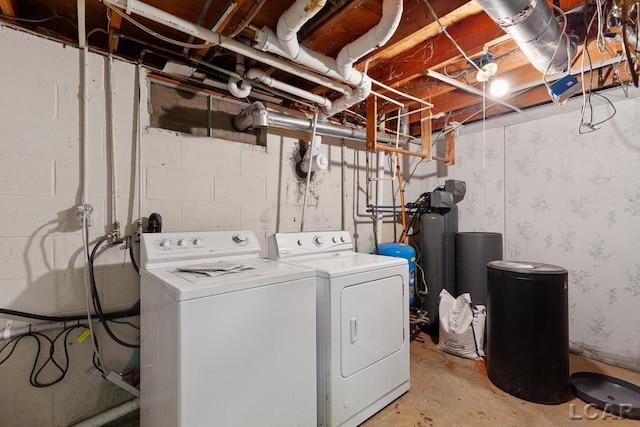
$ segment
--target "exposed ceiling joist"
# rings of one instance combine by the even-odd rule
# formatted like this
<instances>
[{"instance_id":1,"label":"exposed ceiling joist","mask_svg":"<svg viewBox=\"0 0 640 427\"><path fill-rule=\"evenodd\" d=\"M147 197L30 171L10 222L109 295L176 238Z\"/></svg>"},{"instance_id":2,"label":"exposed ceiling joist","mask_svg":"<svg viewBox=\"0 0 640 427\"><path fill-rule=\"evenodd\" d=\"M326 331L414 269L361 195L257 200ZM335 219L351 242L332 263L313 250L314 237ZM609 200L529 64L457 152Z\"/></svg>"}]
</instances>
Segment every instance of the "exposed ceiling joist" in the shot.
<instances>
[{"instance_id":1,"label":"exposed ceiling joist","mask_svg":"<svg viewBox=\"0 0 640 427\"><path fill-rule=\"evenodd\" d=\"M18 14L18 10L17 1L15 0L0 0L0 9L4 15L11 16L17 16Z\"/></svg>"}]
</instances>

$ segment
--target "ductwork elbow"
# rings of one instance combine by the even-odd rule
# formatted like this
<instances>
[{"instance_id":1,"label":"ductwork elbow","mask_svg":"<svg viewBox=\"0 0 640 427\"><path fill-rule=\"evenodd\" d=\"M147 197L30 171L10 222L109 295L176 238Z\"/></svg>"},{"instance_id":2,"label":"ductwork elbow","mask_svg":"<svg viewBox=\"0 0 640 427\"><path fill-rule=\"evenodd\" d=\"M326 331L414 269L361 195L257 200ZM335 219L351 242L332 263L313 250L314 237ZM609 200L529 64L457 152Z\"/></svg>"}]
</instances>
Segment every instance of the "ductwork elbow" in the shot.
<instances>
[{"instance_id":1,"label":"ductwork elbow","mask_svg":"<svg viewBox=\"0 0 640 427\"><path fill-rule=\"evenodd\" d=\"M268 112L265 107L261 102L255 102L235 116L232 123L236 130L243 132L250 128L264 127L268 126Z\"/></svg>"},{"instance_id":2,"label":"ductwork elbow","mask_svg":"<svg viewBox=\"0 0 640 427\"><path fill-rule=\"evenodd\" d=\"M542 72L548 72L552 73L561 72L569 68L570 62L576 52L576 44L568 41L546 0L475 0L483 9L517 44L535 68Z\"/></svg>"},{"instance_id":3,"label":"ductwork elbow","mask_svg":"<svg viewBox=\"0 0 640 427\"><path fill-rule=\"evenodd\" d=\"M281 44L283 49L291 59L297 58L300 48L298 41L297 34L300 29L305 23L319 12L326 4L326 0L297 0L294 4L281 15L277 24L277 36Z\"/></svg>"},{"instance_id":4,"label":"ductwork elbow","mask_svg":"<svg viewBox=\"0 0 640 427\"><path fill-rule=\"evenodd\" d=\"M386 44L395 32L400 22L403 10L403 4L402 0L384 0L382 6L382 16L379 23L365 34L356 40L343 47L336 57L337 70L345 79L349 79L351 75L353 65L356 61L377 48Z\"/></svg>"}]
</instances>

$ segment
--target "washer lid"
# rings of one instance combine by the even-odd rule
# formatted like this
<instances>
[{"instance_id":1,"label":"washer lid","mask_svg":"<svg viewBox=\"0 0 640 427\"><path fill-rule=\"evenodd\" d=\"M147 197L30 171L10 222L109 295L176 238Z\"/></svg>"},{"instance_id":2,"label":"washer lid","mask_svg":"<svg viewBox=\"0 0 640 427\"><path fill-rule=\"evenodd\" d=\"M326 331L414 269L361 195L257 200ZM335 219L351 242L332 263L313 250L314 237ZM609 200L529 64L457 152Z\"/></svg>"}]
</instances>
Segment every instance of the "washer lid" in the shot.
<instances>
[{"instance_id":1,"label":"washer lid","mask_svg":"<svg viewBox=\"0 0 640 427\"><path fill-rule=\"evenodd\" d=\"M585 402L593 404L598 408L606 411L614 415L627 418L640 419L640 387L636 385L617 378L598 373L588 372L578 372L571 375L570 380L576 396Z\"/></svg>"},{"instance_id":2,"label":"washer lid","mask_svg":"<svg viewBox=\"0 0 640 427\"><path fill-rule=\"evenodd\" d=\"M194 264L189 264L176 267L160 268L148 270L141 270L142 277L150 281L168 295L177 301L183 301L216 295L280 283L314 277L314 273L312 269L264 259L246 259L234 260L226 262L229 271L212 271L208 275L206 268L202 268L205 264L215 265L219 260L215 259L208 263L206 259ZM180 271L178 267L183 270L195 270L193 271ZM239 268L233 268L236 264Z\"/></svg>"},{"instance_id":3,"label":"washer lid","mask_svg":"<svg viewBox=\"0 0 640 427\"><path fill-rule=\"evenodd\" d=\"M566 269L562 267L554 265L536 262L516 261L495 260L488 263L489 267L499 270L511 271L521 273L544 274L556 274L567 273Z\"/></svg>"}]
</instances>

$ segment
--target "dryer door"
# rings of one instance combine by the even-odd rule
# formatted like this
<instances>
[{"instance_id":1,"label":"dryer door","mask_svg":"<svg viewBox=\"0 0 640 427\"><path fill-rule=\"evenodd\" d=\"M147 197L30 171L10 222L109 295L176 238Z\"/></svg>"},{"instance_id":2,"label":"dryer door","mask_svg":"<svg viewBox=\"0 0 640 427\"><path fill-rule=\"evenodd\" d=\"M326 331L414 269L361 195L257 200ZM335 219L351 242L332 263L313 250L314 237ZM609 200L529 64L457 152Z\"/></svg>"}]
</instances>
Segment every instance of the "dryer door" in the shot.
<instances>
[{"instance_id":1,"label":"dryer door","mask_svg":"<svg viewBox=\"0 0 640 427\"><path fill-rule=\"evenodd\" d=\"M341 314L341 373L343 378L349 377L391 355L402 349L404 340L404 297L403 293L404 285L402 276L395 275L344 287L341 292L340 310Z\"/></svg>"}]
</instances>

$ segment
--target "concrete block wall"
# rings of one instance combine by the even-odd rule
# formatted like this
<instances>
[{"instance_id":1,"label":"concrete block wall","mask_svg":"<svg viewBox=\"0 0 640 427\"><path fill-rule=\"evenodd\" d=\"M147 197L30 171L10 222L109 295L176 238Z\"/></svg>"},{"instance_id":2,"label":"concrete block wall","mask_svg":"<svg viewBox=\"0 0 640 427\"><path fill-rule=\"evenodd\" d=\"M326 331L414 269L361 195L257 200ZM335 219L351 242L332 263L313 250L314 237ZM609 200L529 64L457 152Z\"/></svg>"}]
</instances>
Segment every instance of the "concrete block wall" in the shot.
<instances>
[{"instance_id":1,"label":"concrete block wall","mask_svg":"<svg viewBox=\"0 0 640 427\"><path fill-rule=\"evenodd\" d=\"M49 315L82 313L86 305L82 235L76 219L76 208L81 202L80 91L80 57L79 50L0 25L0 94L0 246L0 307ZM142 101L141 174L136 167L135 93L138 70L135 65L113 60L114 132L118 198L117 218L126 232L133 232L140 202L143 218L156 211L163 216L164 231L182 231L248 229L257 232L264 250L266 237L276 231L299 231L305 185L293 172L300 139L308 136L269 134L266 147L148 128L147 101ZM0 423L3 427L33 425L69 425L133 397L101 378L90 381L84 376L92 369L90 342L76 343L77 333L71 333L69 340L70 367L66 379L48 388L31 387L28 380L36 350L34 339L22 339L12 358L0 366L0 386L5 397L0 403ZM320 150L329 158L329 170L317 172L309 188L305 230L346 228L354 234L360 251L368 252L373 246L371 217L367 212L364 143L347 142L343 151L341 140L326 138ZM89 236L92 245L109 230L113 219L110 195L111 177L108 166L111 157L107 128L107 58L93 53L89 57L89 138L88 199L96 215ZM96 267L97 286L106 312L128 308L139 299L139 281L125 252L119 245L101 251ZM107 369L121 370L135 353L110 341L100 326L95 327ZM420 172L407 187L407 202L424 191ZM126 325L111 326L124 339L134 343L138 332ZM392 195L390 181L385 181L385 204L391 204ZM384 240L393 239L393 223L385 223ZM402 167L413 169L416 160L408 160ZM0 328L7 324L2 316Z\"/></svg>"}]
</instances>

